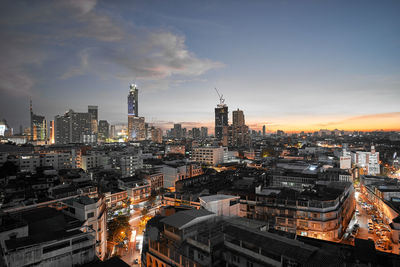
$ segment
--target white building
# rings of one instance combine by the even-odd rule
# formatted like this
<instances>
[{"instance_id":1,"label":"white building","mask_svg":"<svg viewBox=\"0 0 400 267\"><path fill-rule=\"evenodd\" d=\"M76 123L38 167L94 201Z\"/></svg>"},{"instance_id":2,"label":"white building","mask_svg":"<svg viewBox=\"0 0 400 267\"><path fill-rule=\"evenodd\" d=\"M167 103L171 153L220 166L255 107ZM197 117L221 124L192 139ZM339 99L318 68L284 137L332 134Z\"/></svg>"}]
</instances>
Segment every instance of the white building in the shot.
<instances>
[{"instance_id":1,"label":"white building","mask_svg":"<svg viewBox=\"0 0 400 267\"><path fill-rule=\"evenodd\" d=\"M340 157L340 169L350 169L351 167L351 152L350 152L345 149L343 149L342 154Z\"/></svg>"},{"instance_id":2,"label":"white building","mask_svg":"<svg viewBox=\"0 0 400 267\"><path fill-rule=\"evenodd\" d=\"M376 175L380 174L379 156L379 152L376 152L374 146L371 146L371 152L368 152L358 151L352 155L353 157L353 161L356 166L364 169L366 175Z\"/></svg>"},{"instance_id":3,"label":"white building","mask_svg":"<svg viewBox=\"0 0 400 267\"><path fill-rule=\"evenodd\" d=\"M164 179L163 183L165 188L170 188L175 186L176 181L185 179L189 178L203 174L203 171L199 163L194 162L174 161L169 161L165 164L160 166L160 172L162 172Z\"/></svg>"},{"instance_id":4,"label":"white building","mask_svg":"<svg viewBox=\"0 0 400 267\"><path fill-rule=\"evenodd\" d=\"M218 216L239 216L240 208L240 198L239 196L235 196L218 194L218 195L205 196L199 197L201 206L209 211L214 213Z\"/></svg>"},{"instance_id":5,"label":"white building","mask_svg":"<svg viewBox=\"0 0 400 267\"><path fill-rule=\"evenodd\" d=\"M110 160L113 167L120 170L123 178L124 177L134 176L136 170L139 169L143 168L142 150L134 147L130 147L127 151L121 152L113 152L110 156L111 160Z\"/></svg>"},{"instance_id":6,"label":"white building","mask_svg":"<svg viewBox=\"0 0 400 267\"><path fill-rule=\"evenodd\" d=\"M227 158L227 155L228 151L226 147L195 147L193 148L192 149L192 160L195 161L205 164L214 166L220 164L220 163L224 163Z\"/></svg>"},{"instance_id":7,"label":"white building","mask_svg":"<svg viewBox=\"0 0 400 267\"><path fill-rule=\"evenodd\" d=\"M104 169L109 169L111 168L110 161L110 157L107 156L102 154L92 154L90 155L83 155L81 161L81 168L86 171L91 169L94 168L101 167Z\"/></svg>"},{"instance_id":8,"label":"white building","mask_svg":"<svg viewBox=\"0 0 400 267\"><path fill-rule=\"evenodd\" d=\"M84 226L86 226L87 231L94 231L97 245L96 246L96 251L97 257L103 260L105 257L107 250L107 220L106 216L107 216L105 200L104 198L90 198L86 196L81 196L79 197L65 200L64 204L68 206L64 211L67 214L80 220L84 222Z\"/></svg>"}]
</instances>

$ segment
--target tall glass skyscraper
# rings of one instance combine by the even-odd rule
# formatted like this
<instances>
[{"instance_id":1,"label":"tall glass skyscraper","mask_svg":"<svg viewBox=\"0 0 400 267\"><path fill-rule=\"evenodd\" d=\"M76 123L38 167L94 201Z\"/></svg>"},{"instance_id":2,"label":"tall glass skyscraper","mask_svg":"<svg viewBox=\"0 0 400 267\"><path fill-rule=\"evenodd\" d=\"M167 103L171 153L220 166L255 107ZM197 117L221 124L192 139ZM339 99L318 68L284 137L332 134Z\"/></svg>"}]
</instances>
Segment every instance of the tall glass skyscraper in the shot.
<instances>
[{"instance_id":1,"label":"tall glass skyscraper","mask_svg":"<svg viewBox=\"0 0 400 267\"><path fill-rule=\"evenodd\" d=\"M138 116L138 89L136 85L137 84L131 84L130 87L130 91L128 95L128 116Z\"/></svg>"},{"instance_id":2,"label":"tall glass skyscraper","mask_svg":"<svg viewBox=\"0 0 400 267\"><path fill-rule=\"evenodd\" d=\"M138 114L138 89L136 85L137 84L131 84L130 87L130 91L128 95L128 139L131 140L144 140L145 138L145 122L144 117L139 117Z\"/></svg>"}]
</instances>

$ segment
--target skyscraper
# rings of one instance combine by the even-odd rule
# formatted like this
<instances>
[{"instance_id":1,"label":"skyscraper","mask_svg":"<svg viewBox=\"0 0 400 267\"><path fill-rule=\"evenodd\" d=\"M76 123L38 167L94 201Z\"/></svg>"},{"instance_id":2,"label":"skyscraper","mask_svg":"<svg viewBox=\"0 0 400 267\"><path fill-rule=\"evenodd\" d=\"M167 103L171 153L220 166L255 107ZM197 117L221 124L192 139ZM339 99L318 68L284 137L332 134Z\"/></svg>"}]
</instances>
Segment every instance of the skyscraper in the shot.
<instances>
[{"instance_id":1,"label":"skyscraper","mask_svg":"<svg viewBox=\"0 0 400 267\"><path fill-rule=\"evenodd\" d=\"M105 120L101 120L99 121L98 130L98 138L103 141L109 138L109 123Z\"/></svg>"},{"instance_id":2,"label":"skyscraper","mask_svg":"<svg viewBox=\"0 0 400 267\"><path fill-rule=\"evenodd\" d=\"M219 103L215 109L215 138L218 140L222 140L223 132L223 128L226 126L228 126L228 106L225 104L221 103L220 105Z\"/></svg>"},{"instance_id":3,"label":"skyscraper","mask_svg":"<svg viewBox=\"0 0 400 267\"><path fill-rule=\"evenodd\" d=\"M128 95L128 116L138 116L138 89L136 85L137 84L131 84L130 87L130 91Z\"/></svg>"},{"instance_id":4,"label":"skyscraper","mask_svg":"<svg viewBox=\"0 0 400 267\"><path fill-rule=\"evenodd\" d=\"M208 136L208 128L206 127L201 127L201 138L207 138Z\"/></svg>"},{"instance_id":5,"label":"skyscraper","mask_svg":"<svg viewBox=\"0 0 400 267\"><path fill-rule=\"evenodd\" d=\"M95 134L97 134L98 130L98 106L88 106L88 113L91 114L91 124L92 132Z\"/></svg>"},{"instance_id":6,"label":"skyscraper","mask_svg":"<svg viewBox=\"0 0 400 267\"><path fill-rule=\"evenodd\" d=\"M232 112L233 122L231 126L227 127L224 128L223 137L223 143L233 147L246 147L249 143L248 128L249 127L245 125L245 121L244 112L238 109Z\"/></svg>"},{"instance_id":7,"label":"skyscraper","mask_svg":"<svg viewBox=\"0 0 400 267\"><path fill-rule=\"evenodd\" d=\"M265 136L266 134L266 127L267 126L263 125L262 130L262 135Z\"/></svg>"},{"instance_id":8,"label":"skyscraper","mask_svg":"<svg viewBox=\"0 0 400 267\"><path fill-rule=\"evenodd\" d=\"M32 101L30 101L30 118L31 130L30 140L33 141L46 141L47 139L47 124L46 120L44 116L34 114L33 112L32 105Z\"/></svg>"},{"instance_id":9,"label":"skyscraper","mask_svg":"<svg viewBox=\"0 0 400 267\"><path fill-rule=\"evenodd\" d=\"M174 124L174 129L173 127L174 133L174 137L177 139L181 139L182 137L182 128L181 124Z\"/></svg>"},{"instance_id":10,"label":"skyscraper","mask_svg":"<svg viewBox=\"0 0 400 267\"><path fill-rule=\"evenodd\" d=\"M236 109L238 110L236 110L232 112L233 120L233 126L241 126L245 125L245 123L244 114L242 110Z\"/></svg>"},{"instance_id":11,"label":"skyscraper","mask_svg":"<svg viewBox=\"0 0 400 267\"><path fill-rule=\"evenodd\" d=\"M128 136L129 140L145 140L145 122L144 117L130 116L128 114Z\"/></svg>"},{"instance_id":12,"label":"skyscraper","mask_svg":"<svg viewBox=\"0 0 400 267\"><path fill-rule=\"evenodd\" d=\"M92 123L91 119L92 115L89 113L77 113L72 110L70 110L61 116L55 116L54 124L55 130L55 144L82 143L91 143L96 142L95 135L93 135L91 127Z\"/></svg>"},{"instance_id":13,"label":"skyscraper","mask_svg":"<svg viewBox=\"0 0 400 267\"><path fill-rule=\"evenodd\" d=\"M145 122L144 117L138 117L138 89L135 83L130 85L130 90L128 96L128 139L131 140L144 140L146 136L145 126Z\"/></svg>"}]
</instances>

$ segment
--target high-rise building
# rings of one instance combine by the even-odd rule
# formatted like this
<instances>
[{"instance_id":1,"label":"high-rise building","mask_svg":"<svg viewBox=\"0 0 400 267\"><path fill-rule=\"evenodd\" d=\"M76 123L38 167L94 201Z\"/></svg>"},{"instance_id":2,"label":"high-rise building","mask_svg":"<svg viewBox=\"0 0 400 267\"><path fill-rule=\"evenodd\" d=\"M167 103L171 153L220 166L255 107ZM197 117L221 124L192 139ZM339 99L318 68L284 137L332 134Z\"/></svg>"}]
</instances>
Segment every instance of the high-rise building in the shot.
<instances>
[{"instance_id":1,"label":"high-rise building","mask_svg":"<svg viewBox=\"0 0 400 267\"><path fill-rule=\"evenodd\" d=\"M144 117L138 117L138 89L136 85L137 84L131 84L130 87L130 91L128 95L128 140L145 140L146 136L145 122Z\"/></svg>"},{"instance_id":2,"label":"high-rise building","mask_svg":"<svg viewBox=\"0 0 400 267\"><path fill-rule=\"evenodd\" d=\"M98 106L90 106L89 104L88 109L88 113L91 114L91 122L92 132L95 134L97 134L98 130Z\"/></svg>"},{"instance_id":3,"label":"high-rise building","mask_svg":"<svg viewBox=\"0 0 400 267\"><path fill-rule=\"evenodd\" d=\"M192 128L192 135L193 139L197 139L200 138L201 133L199 128Z\"/></svg>"},{"instance_id":4,"label":"high-rise building","mask_svg":"<svg viewBox=\"0 0 400 267\"><path fill-rule=\"evenodd\" d=\"M89 113L77 113L72 110L70 110L60 117L60 115L56 116L54 121L55 133L55 144L82 143L93 143L97 141L95 137L92 132L91 126L92 119L91 121L92 115Z\"/></svg>"},{"instance_id":5,"label":"high-rise building","mask_svg":"<svg viewBox=\"0 0 400 267\"><path fill-rule=\"evenodd\" d=\"M224 146L237 147L245 147L249 145L249 141L250 141L248 132L249 130L248 126L245 125L245 121L244 112L238 109L232 112L233 119L233 121L232 125L223 127L222 138L222 143Z\"/></svg>"},{"instance_id":6,"label":"high-rise building","mask_svg":"<svg viewBox=\"0 0 400 267\"><path fill-rule=\"evenodd\" d=\"M173 129L174 133L174 137L177 139L181 139L182 137L182 128L181 124L174 124L174 128Z\"/></svg>"},{"instance_id":7,"label":"high-rise building","mask_svg":"<svg viewBox=\"0 0 400 267\"><path fill-rule=\"evenodd\" d=\"M204 139L208 137L208 128L206 127L201 127L201 138L205 138Z\"/></svg>"},{"instance_id":8,"label":"high-rise building","mask_svg":"<svg viewBox=\"0 0 400 267\"><path fill-rule=\"evenodd\" d=\"M104 141L105 140L108 138L109 138L109 123L105 120L101 120L99 121L98 130L98 137L99 139Z\"/></svg>"},{"instance_id":9,"label":"high-rise building","mask_svg":"<svg viewBox=\"0 0 400 267\"><path fill-rule=\"evenodd\" d=\"M30 140L33 141L46 141L47 139L47 124L46 120L44 116L34 114L33 112L32 105L32 100L30 103L30 117L31 131Z\"/></svg>"},{"instance_id":10,"label":"high-rise building","mask_svg":"<svg viewBox=\"0 0 400 267\"><path fill-rule=\"evenodd\" d=\"M130 91L128 95L128 116L138 116L138 89L136 85L137 84L131 84L130 87Z\"/></svg>"},{"instance_id":11,"label":"high-rise building","mask_svg":"<svg viewBox=\"0 0 400 267\"><path fill-rule=\"evenodd\" d=\"M55 121L53 120L50 121L49 137L50 144L55 144L55 127L54 125Z\"/></svg>"},{"instance_id":12,"label":"high-rise building","mask_svg":"<svg viewBox=\"0 0 400 267\"><path fill-rule=\"evenodd\" d=\"M267 126L263 125L262 130L262 135L265 136L266 134L266 127Z\"/></svg>"},{"instance_id":13,"label":"high-rise building","mask_svg":"<svg viewBox=\"0 0 400 267\"><path fill-rule=\"evenodd\" d=\"M144 117L130 116L128 114L128 139L131 140L145 140L145 122Z\"/></svg>"},{"instance_id":14,"label":"high-rise building","mask_svg":"<svg viewBox=\"0 0 400 267\"><path fill-rule=\"evenodd\" d=\"M232 112L233 120L232 125L235 126L241 126L245 125L245 121L244 114L242 110L236 109L238 110L236 110Z\"/></svg>"},{"instance_id":15,"label":"high-rise building","mask_svg":"<svg viewBox=\"0 0 400 267\"><path fill-rule=\"evenodd\" d=\"M115 125L111 125L110 130L111 138L115 138L116 136L116 130Z\"/></svg>"},{"instance_id":16,"label":"high-rise building","mask_svg":"<svg viewBox=\"0 0 400 267\"><path fill-rule=\"evenodd\" d=\"M158 143L162 143L162 129L158 128L156 128L152 127L151 132L151 137L153 142Z\"/></svg>"},{"instance_id":17,"label":"high-rise building","mask_svg":"<svg viewBox=\"0 0 400 267\"><path fill-rule=\"evenodd\" d=\"M216 108L215 109L215 138L218 140L222 140L223 134L223 128L226 126L228 126L228 106L225 104L218 104Z\"/></svg>"}]
</instances>

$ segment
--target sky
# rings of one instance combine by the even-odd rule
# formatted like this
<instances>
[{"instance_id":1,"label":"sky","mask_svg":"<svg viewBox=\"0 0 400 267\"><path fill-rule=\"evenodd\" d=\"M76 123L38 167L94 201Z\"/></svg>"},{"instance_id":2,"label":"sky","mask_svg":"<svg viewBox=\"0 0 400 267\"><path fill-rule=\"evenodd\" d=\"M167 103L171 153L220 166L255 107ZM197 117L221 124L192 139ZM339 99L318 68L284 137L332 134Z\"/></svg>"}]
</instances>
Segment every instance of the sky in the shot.
<instances>
[{"instance_id":1,"label":"sky","mask_svg":"<svg viewBox=\"0 0 400 267\"><path fill-rule=\"evenodd\" d=\"M218 88L230 110L240 109L244 111L246 122L252 129L260 129L265 124L269 133L279 129L291 132L323 129L366 130L400 130L400 1L316 1L234 1L127 1L75 0L61 1L26 1L13 0L0 2L0 115L0 119L6 119L12 128L29 127L29 99L32 99L34 112L50 120L70 109L84 113L89 105L98 105L100 118L113 123L127 123L127 98L130 83L136 83L139 89L139 115L144 116L147 122L167 128L175 122L187 127L207 126L213 129L214 109L220 100L214 88Z\"/></svg>"}]
</instances>

